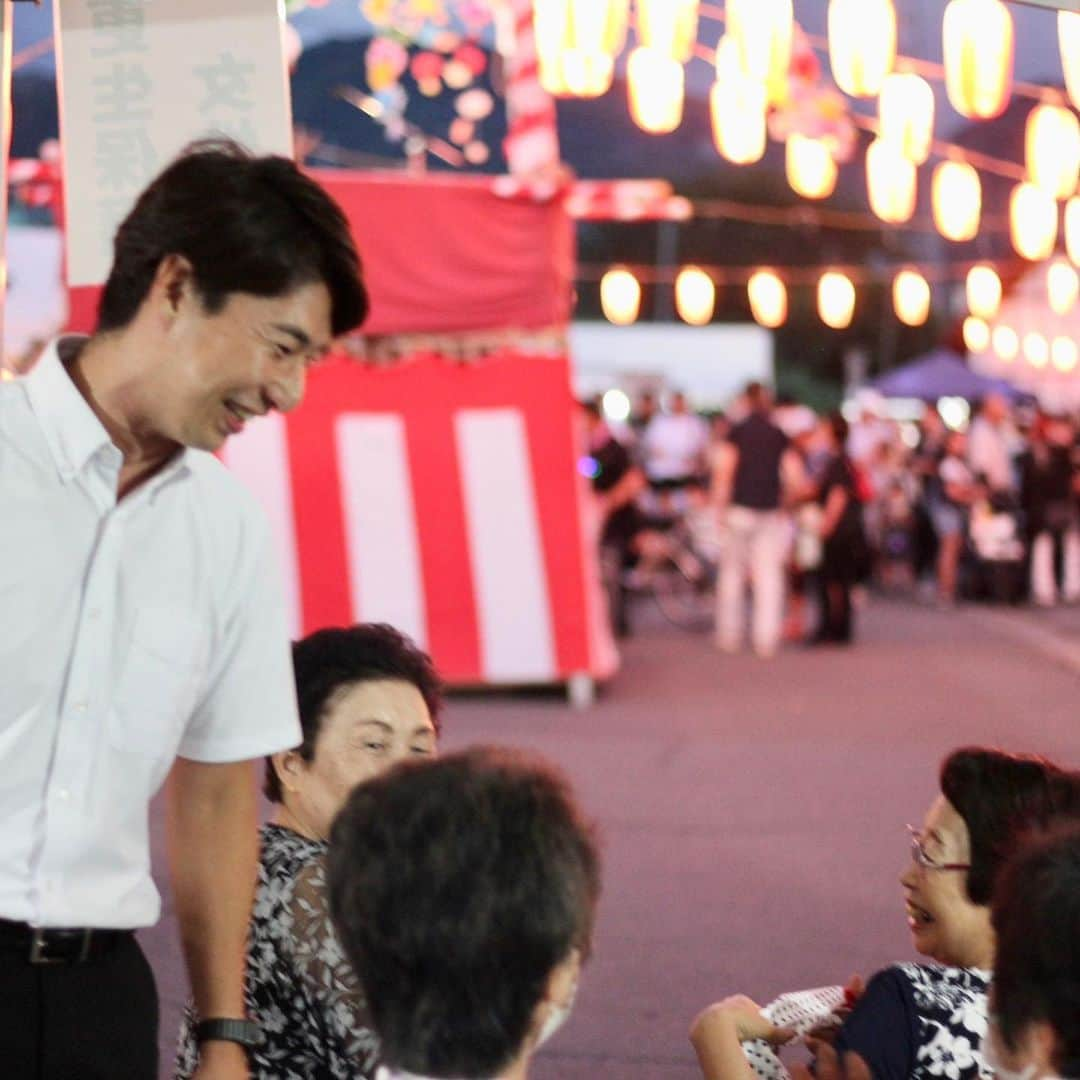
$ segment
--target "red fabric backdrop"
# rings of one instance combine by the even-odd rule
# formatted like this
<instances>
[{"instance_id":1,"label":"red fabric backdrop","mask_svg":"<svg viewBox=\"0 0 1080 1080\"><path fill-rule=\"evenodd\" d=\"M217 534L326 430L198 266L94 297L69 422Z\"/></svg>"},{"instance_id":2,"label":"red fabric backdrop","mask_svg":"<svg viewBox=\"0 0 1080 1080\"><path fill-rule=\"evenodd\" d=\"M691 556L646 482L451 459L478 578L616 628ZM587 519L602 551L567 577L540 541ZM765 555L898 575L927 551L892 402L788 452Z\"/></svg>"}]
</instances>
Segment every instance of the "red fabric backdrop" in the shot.
<instances>
[{"instance_id":1,"label":"red fabric backdrop","mask_svg":"<svg viewBox=\"0 0 1080 1080\"><path fill-rule=\"evenodd\" d=\"M372 301L371 314L363 329L367 334L455 333L508 328L531 329L565 324L570 318L574 256L573 226L559 200L539 204L524 197L504 198L495 194L490 178L425 178L315 170L311 173L342 206L351 224L362 258ZM70 329L86 332L94 326L98 288L81 288L71 290Z\"/></svg>"}]
</instances>

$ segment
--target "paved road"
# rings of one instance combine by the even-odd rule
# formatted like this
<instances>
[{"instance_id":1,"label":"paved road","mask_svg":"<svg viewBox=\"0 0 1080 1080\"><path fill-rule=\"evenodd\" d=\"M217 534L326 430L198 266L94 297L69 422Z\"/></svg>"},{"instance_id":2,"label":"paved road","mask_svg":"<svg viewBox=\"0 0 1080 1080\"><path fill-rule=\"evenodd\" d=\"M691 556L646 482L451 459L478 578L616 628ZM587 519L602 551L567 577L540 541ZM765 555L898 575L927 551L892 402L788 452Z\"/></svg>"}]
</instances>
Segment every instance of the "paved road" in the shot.
<instances>
[{"instance_id":1,"label":"paved road","mask_svg":"<svg viewBox=\"0 0 1080 1080\"><path fill-rule=\"evenodd\" d=\"M602 831L605 855L604 892L595 948L572 1019L537 1063L535 1080L689 1080L697 1075L686 1037L687 1024L701 1005L737 990L765 999L780 991L839 981L910 955L897 877L906 861L905 822L917 821L936 790L936 763L953 746L977 742L1042 752L1080 765L1076 705L1080 676L1080 618L1027 613L939 612L878 604L863 617L863 640L851 651L792 650L769 662L717 655L704 639L649 625L625 648L625 669L590 712L572 713L555 694L455 697L445 719L445 747L492 741L534 748L563 765ZM184 982L169 918L144 938L156 966L163 996L163 1048L170 1045Z\"/></svg>"}]
</instances>

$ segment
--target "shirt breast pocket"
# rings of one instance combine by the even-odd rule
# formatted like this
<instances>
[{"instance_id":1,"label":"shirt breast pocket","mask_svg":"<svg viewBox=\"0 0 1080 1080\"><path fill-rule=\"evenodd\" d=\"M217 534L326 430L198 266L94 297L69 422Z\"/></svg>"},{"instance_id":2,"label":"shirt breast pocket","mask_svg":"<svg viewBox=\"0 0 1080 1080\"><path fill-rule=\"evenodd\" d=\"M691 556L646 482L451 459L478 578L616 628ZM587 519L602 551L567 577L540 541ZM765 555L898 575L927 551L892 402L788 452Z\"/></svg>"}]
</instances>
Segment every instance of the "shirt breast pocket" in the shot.
<instances>
[{"instance_id":1,"label":"shirt breast pocket","mask_svg":"<svg viewBox=\"0 0 1080 1080\"><path fill-rule=\"evenodd\" d=\"M194 614L170 608L142 608L136 615L128 648L119 673L109 727L110 739L116 749L130 753L171 759L188 721L202 694L205 674L205 632Z\"/></svg>"}]
</instances>

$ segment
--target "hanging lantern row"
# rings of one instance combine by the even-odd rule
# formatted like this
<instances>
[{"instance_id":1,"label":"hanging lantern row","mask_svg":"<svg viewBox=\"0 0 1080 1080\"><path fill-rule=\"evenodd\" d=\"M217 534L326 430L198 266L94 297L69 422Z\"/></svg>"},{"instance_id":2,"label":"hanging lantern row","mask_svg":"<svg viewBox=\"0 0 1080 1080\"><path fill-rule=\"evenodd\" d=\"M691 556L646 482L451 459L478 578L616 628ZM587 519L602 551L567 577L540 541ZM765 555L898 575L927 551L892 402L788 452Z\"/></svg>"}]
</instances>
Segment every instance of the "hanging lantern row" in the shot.
<instances>
[{"instance_id":1,"label":"hanging lantern row","mask_svg":"<svg viewBox=\"0 0 1080 1080\"><path fill-rule=\"evenodd\" d=\"M992 331L987 322L979 318L970 317L964 321L963 331L964 343L969 352L978 354L992 351L1002 362L1011 363L1021 355L1036 370L1044 369L1049 365L1062 374L1069 374L1075 371L1080 361L1080 350L1073 338L1061 334L1050 340L1038 331L1030 331L1021 338L1013 328L1006 325L995 326Z\"/></svg>"},{"instance_id":2,"label":"hanging lantern row","mask_svg":"<svg viewBox=\"0 0 1080 1080\"><path fill-rule=\"evenodd\" d=\"M716 302L716 285L710 274L700 267L688 266L680 270L675 281L676 310L683 321L694 326L707 325L713 318ZM642 294L641 286L633 272L622 266L606 271L600 282L601 308L606 319L617 326L632 325L639 317ZM760 269L751 274L747 284L747 295L753 317L763 327L774 329L784 324L788 315L787 286L774 270ZM851 325L856 299L855 287L849 276L839 270L829 270L818 278L816 290L819 317L829 327L842 331ZM892 282L893 303L898 320L913 328L925 324L929 316L931 301L930 285L923 274L911 267L897 273Z\"/></svg>"}]
</instances>

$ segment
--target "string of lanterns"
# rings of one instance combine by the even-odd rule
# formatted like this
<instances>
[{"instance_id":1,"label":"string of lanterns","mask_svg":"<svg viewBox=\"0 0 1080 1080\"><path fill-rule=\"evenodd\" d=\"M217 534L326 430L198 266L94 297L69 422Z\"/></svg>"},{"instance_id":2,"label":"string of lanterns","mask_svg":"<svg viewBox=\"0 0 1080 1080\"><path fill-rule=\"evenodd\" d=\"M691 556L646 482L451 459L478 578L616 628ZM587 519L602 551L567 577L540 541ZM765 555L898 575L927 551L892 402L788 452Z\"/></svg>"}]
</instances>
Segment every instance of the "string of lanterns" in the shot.
<instances>
[{"instance_id":1,"label":"string of lanterns","mask_svg":"<svg viewBox=\"0 0 1080 1080\"><path fill-rule=\"evenodd\" d=\"M909 222L915 210L919 167L943 149L934 142L935 93L929 81L911 69L917 63L897 55L897 19L893 0L829 0L827 46L832 77L843 92L854 98L878 97L877 137L867 149L866 172L870 209L879 220L896 226ZM714 140L719 154L734 165L750 165L762 159L767 143L770 109L782 104L789 90L797 33L792 0L726 0L725 29L715 52L716 78L709 96ZM1024 165L1010 201L1010 235L1015 252L1032 262L1047 258L1057 246L1060 202L1065 202L1065 244L1073 260L1080 263L1080 121L1060 94L1046 89L1026 120ZM559 95L590 96L610 89L616 58L625 43L631 19L631 0L534 0L541 78L546 88ZM1014 90L1014 32L1012 16L1003 0L948 0L942 24L945 90L952 107L967 118L986 121L1004 113ZM633 15L639 45L628 54L627 77L631 115L644 130L659 134L673 131L681 123L685 90L684 66L696 52L697 30L703 7L697 0L634 0ZM933 220L941 235L958 244L975 239L981 226L982 186L973 153L946 148L946 157L931 174ZM785 132L785 171L791 189L808 200L823 200L835 191L842 154L835 133L805 124ZM1067 96L1080 109L1080 13L1059 12L1058 35Z\"/></svg>"},{"instance_id":2,"label":"string of lanterns","mask_svg":"<svg viewBox=\"0 0 1080 1080\"><path fill-rule=\"evenodd\" d=\"M876 276L854 268L786 268L782 276L776 267L709 268L693 265L680 268L674 276L675 307L680 319L693 326L707 325L714 316L719 283L745 282L747 299L755 322L771 330L784 325L788 316L788 284L811 284L815 287L818 314L825 326L842 331L853 322L857 281L874 280ZM969 315L964 324L964 338L971 352L983 351L991 344L990 324L1000 311L1004 288L997 270L988 262L971 264L964 274L964 293ZM655 283L672 280L669 274L620 266L606 270L600 278L601 308L606 319L615 325L630 326L639 318L642 296L642 279ZM955 280L958 266L935 272L904 265L891 278L891 294L895 315L905 325L916 328L928 322L931 308L931 281ZM1058 316L1069 315L1080 299L1080 273L1062 257L1047 264L1046 296L1050 309ZM1010 352L1006 336L1005 353Z\"/></svg>"}]
</instances>

